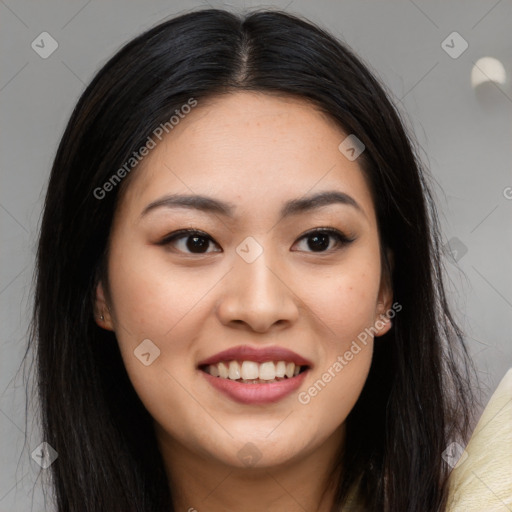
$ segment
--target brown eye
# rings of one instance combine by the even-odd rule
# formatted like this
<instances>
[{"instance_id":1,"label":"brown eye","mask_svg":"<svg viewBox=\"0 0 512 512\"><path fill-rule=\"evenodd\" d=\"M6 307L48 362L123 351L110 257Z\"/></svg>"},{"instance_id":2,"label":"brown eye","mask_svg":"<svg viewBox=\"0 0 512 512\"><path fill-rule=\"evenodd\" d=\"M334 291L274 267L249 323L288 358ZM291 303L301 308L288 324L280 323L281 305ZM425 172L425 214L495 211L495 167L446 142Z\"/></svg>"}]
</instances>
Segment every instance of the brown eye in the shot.
<instances>
[{"instance_id":1,"label":"brown eye","mask_svg":"<svg viewBox=\"0 0 512 512\"><path fill-rule=\"evenodd\" d=\"M220 251L208 251L209 247L213 244L217 245L209 235L201 231L189 229L187 230L182 230L172 233L164 238L159 244L160 245L176 247L179 252L194 254L206 254L210 252L222 252Z\"/></svg>"},{"instance_id":2,"label":"brown eye","mask_svg":"<svg viewBox=\"0 0 512 512\"><path fill-rule=\"evenodd\" d=\"M354 238L347 237L344 233L332 228L323 228L321 229L317 229L305 234L298 240L306 240L309 251L305 252L329 252L332 250L340 249L354 241ZM333 247L329 246L332 240L334 240Z\"/></svg>"}]
</instances>

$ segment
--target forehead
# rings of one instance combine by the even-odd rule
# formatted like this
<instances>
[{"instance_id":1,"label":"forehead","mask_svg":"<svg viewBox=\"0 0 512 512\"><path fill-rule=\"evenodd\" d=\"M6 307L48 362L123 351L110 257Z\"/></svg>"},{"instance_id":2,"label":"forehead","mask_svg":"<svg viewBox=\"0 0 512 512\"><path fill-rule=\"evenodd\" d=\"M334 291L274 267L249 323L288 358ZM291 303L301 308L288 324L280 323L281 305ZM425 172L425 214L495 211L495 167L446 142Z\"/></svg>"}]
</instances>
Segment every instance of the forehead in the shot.
<instances>
[{"instance_id":1,"label":"forehead","mask_svg":"<svg viewBox=\"0 0 512 512\"><path fill-rule=\"evenodd\" d=\"M254 211L255 206L275 209L276 205L311 193L333 189L354 196L369 216L373 216L373 205L366 179L359 164L346 158L337 147L348 136L335 122L306 101L298 98L250 92L238 92L200 101L190 113L186 114L144 159L131 176L123 202L126 207L142 210L145 205L167 193L198 194L213 196L233 204L245 204Z\"/></svg>"}]
</instances>

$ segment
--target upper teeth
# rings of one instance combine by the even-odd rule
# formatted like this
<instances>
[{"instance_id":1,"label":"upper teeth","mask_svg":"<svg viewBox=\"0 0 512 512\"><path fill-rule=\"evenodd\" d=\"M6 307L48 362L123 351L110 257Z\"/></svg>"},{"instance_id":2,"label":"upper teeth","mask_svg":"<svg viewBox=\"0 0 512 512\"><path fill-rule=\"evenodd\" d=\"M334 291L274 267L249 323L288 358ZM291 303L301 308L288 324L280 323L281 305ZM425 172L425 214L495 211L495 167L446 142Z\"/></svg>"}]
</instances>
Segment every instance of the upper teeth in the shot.
<instances>
[{"instance_id":1,"label":"upper teeth","mask_svg":"<svg viewBox=\"0 0 512 512\"><path fill-rule=\"evenodd\" d=\"M216 364L206 366L205 371L215 377L228 378L232 380L242 379L247 380L253 380L257 379L268 380L273 380L276 378L290 378L299 374L301 367L292 362L279 361L275 362L270 361L259 364L252 361L244 361L242 362L234 361L228 362L220 362Z\"/></svg>"}]
</instances>

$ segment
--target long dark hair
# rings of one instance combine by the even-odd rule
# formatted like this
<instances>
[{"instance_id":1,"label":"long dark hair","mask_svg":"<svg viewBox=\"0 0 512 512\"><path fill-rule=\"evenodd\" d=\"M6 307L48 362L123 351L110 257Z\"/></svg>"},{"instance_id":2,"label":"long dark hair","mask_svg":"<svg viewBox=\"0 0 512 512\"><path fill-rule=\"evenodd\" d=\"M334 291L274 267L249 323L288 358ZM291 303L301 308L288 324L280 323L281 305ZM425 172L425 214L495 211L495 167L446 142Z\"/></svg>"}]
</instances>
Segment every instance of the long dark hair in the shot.
<instances>
[{"instance_id":1,"label":"long dark hair","mask_svg":"<svg viewBox=\"0 0 512 512\"><path fill-rule=\"evenodd\" d=\"M391 276L395 301L403 307L388 333L376 341L370 374L359 399L347 419L347 439L338 456L341 470L333 510L340 510L349 492L357 488L360 511L436 511L445 509L449 468L440 456L451 440L466 440L473 421L472 365L460 331L449 311L441 277L443 269L438 222L427 178L413 143L405 132L401 118L377 80L348 47L305 19L278 11L255 11L242 16L214 8L191 12L162 23L129 42L103 66L81 96L58 147L48 187L38 249L34 314L31 342L36 348L42 423L45 439L60 455L51 470L58 511L172 511L170 491L150 417L135 392L124 368L114 334L98 327L93 320L93 300L97 279L104 278L109 232L120 193L130 177L99 198L97 190L145 144L149 135L192 98L200 104L203 99L242 90L284 94L306 99L335 121L346 133L355 134L367 148L358 160L370 184L376 209L382 248L390 248L394 256Z\"/></svg>"}]
</instances>

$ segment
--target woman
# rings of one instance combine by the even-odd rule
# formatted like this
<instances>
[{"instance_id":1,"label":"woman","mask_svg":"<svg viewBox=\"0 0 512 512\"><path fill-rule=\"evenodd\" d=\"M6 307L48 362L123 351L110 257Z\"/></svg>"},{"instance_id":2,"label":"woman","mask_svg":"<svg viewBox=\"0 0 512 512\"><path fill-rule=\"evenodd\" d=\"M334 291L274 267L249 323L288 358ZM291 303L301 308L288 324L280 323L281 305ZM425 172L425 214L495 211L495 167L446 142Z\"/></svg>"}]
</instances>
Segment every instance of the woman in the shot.
<instances>
[{"instance_id":1,"label":"woman","mask_svg":"<svg viewBox=\"0 0 512 512\"><path fill-rule=\"evenodd\" d=\"M316 26L286 13L262 11L240 17L224 10L196 11L162 23L128 43L99 71L78 102L59 146L48 187L40 238L34 323L45 439L59 454L51 467L58 511L283 510L377 510L442 511L447 504L449 467L440 455L452 441L466 442L472 419L471 365L460 333L449 311L443 287L437 218L425 176L396 111L377 81L350 50Z\"/></svg>"}]
</instances>

